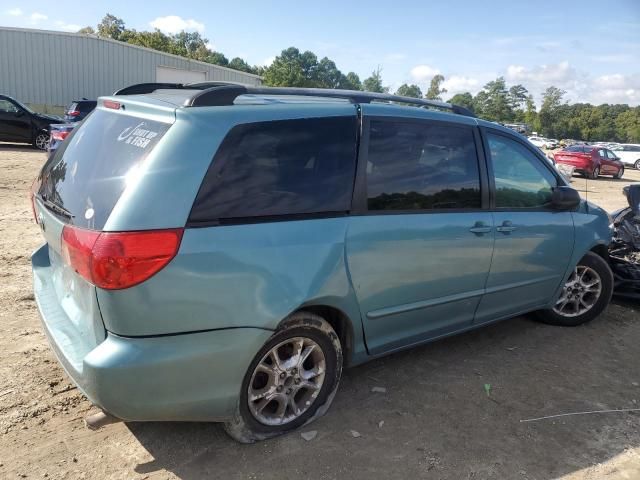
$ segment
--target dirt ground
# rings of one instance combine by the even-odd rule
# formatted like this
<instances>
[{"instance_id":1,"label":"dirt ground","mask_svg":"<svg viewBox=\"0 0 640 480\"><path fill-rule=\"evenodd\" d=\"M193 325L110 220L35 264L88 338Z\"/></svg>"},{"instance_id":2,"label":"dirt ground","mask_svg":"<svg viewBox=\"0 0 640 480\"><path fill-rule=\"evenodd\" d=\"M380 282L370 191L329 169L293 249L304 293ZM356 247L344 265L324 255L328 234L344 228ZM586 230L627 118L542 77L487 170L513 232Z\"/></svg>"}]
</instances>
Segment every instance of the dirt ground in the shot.
<instances>
[{"instance_id":1,"label":"dirt ground","mask_svg":"<svg viewBox=\"0 0 640 480\"><path fill-rule=\"evenodd\" d=\"M566 329L548 326L519 318L381 359L346 371L336 399L327 415L303 431L317 430L317 436L308 442L298 433L248 446L233 443L216 424L119 423L93 433L83 426L83 417L95 410L70 382L57 363L42 332L32 293L29 255L42 240L34 222L26 192L45 156L25 146L0 146L0 478L225 479L330 479L415 478L438 479L640 479L640 412L598 413L522 422L527 419L573 412L640 408L640 306L614 301L603 317L583 327ZM628 170L623 181L604 179L588 182L588 198L610 210L626 205L620 187L631 181L640 181L640 172ZM576 176L573 185L584 192L585 180ZM372 392L372 387L385 387L385 393Z\"/></svg>"}]
</instances>

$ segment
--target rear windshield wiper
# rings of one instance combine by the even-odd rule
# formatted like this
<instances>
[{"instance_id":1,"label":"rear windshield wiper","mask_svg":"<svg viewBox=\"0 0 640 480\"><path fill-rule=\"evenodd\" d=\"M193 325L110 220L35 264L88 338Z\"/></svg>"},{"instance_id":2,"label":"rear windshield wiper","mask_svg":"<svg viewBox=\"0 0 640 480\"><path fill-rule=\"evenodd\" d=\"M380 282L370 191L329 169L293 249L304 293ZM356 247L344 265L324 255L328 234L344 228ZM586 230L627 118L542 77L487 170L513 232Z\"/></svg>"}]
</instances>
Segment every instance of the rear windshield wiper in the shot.
<instances>
[{"instance_id":1,"label":"rear windshield wiper","mask_svg":"<svg viewBox=\"0 0 640 480\"><path fill-rule=\"evenodd\" d=\"M72 213L63 207L58 205L51 201L47 199L44 195L39 195L42 201L46 207L56 213L69 219L76 217Z\"/></svg>"}]
</instances>

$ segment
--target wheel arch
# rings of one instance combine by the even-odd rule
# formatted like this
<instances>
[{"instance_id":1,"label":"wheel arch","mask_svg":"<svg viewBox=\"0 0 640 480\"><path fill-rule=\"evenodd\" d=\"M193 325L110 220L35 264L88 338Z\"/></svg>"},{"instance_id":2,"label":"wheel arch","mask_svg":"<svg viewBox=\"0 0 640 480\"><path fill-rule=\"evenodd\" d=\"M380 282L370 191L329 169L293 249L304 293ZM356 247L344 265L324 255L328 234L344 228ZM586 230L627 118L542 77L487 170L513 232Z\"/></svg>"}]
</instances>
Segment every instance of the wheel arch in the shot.
<instances>
[{"instance_id":1,"label":"wheel arch","mask_svg":"<svg viewBox=\"0 0 640 480\"><path fill-rule=\"evenodd\" d=\"M300 312L310 312L322 317L330 324L338 336L343 352L343 357L344 365L348 366L352 363L354 350L354 326L352 321L346 313L337 307L323 304L310 304L302 306L292 313L293 314ZM277 328L279 329L289 316L279 323Z\"/></svg>"}]
</instances>

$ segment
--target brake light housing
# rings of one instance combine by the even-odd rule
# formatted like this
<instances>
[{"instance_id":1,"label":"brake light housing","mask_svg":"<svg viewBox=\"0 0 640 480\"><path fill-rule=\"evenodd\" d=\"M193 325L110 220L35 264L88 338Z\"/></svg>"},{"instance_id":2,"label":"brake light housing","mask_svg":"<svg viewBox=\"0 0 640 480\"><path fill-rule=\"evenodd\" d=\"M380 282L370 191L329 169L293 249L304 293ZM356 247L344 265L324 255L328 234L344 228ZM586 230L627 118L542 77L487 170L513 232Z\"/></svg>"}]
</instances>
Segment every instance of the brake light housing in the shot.
<instances>
[{"instance_id":1,"label":"brake light housing","mask_svg":"<svg viewBox=\"0 0 640 480\"><path fill-rule=\"evenodd\" d=\"M62 141L68 136L70 132L68 131L63 131L53 130L51 133L52 140L53 139L57 141Z\"/></svg>"},{"instance_id":2,"label":"brake light housing","mask_svg":"<svg viewBox=\"0 0 640 480\"><path fill-rule=\"evenodd\" d=\"M184 229L174 229L126 232L101 232L68 225L63 228L62 237L62 254L64 261L82 277L97 287L109 290L126 289L146 281L165 267L177 255Z\"/></svg>"},{"instance_id":3,"label":"brake light housing","mask_svg":"<svg viewBox=\"0 0 640 480\"><path fill-rule=\"evenodd\" d=\"M68 117L69 116L74 116L72 117L78 116L80 115L80 111L76 110L71 110L67 112Z\"/></svg>"}]
</instances>

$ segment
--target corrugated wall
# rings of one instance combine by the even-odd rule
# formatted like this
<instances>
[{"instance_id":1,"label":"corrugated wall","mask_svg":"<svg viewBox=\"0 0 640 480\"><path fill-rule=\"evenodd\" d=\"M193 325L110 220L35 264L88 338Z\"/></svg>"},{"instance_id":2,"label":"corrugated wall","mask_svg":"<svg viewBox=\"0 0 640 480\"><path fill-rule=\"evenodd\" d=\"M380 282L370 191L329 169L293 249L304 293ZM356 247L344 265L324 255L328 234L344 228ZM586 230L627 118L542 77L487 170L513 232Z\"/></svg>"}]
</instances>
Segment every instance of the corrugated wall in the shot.
<instances>
[{"instance_id":1,"label":"corrugated wall","mask_svg":"<svg viewBox=\"0 0 640 480\"><path fill-rule=\"evenodd\" d=\"M118 42L79 34L0 27L0 93L11 96L25 103L58 106L68 105L72 100L84 97L91 99L110 94L118 89L131 84L156 81L156 66L164 66L197 71L205 71L207 80L227 81L259 86L262 80L258 76Z\"/></svg>"}]
</instances>

